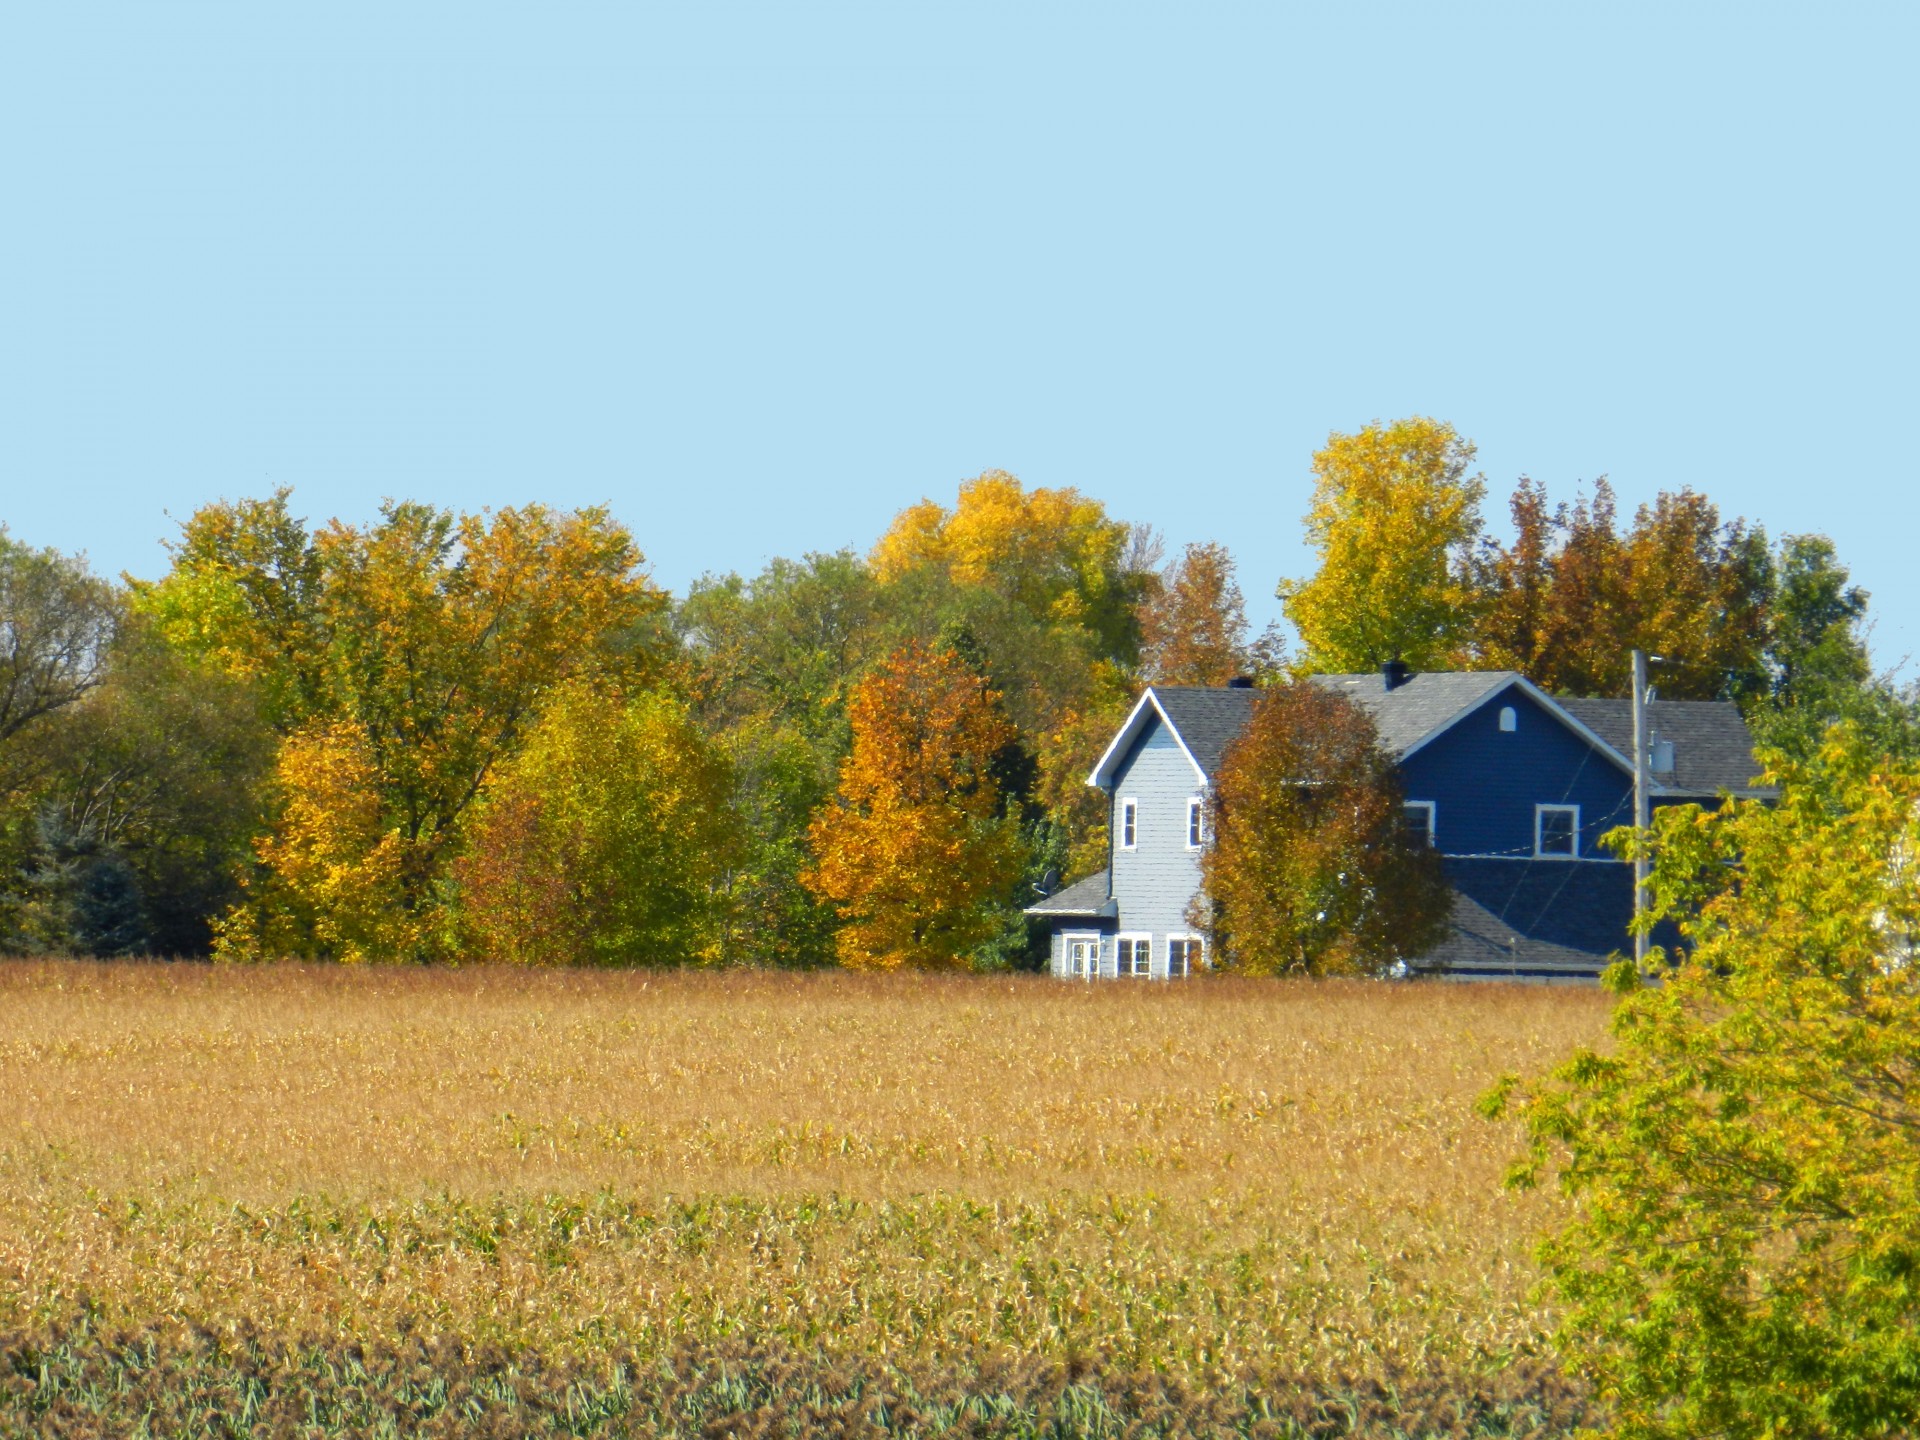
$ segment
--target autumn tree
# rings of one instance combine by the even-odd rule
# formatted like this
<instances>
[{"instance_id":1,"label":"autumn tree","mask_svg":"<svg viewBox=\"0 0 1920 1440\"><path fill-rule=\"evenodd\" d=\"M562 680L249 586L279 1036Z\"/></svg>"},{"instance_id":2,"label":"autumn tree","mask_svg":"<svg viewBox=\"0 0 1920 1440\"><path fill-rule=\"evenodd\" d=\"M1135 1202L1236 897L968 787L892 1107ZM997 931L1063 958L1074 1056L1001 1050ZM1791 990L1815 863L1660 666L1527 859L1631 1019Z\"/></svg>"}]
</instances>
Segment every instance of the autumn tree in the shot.
<instances>
[{"instance_id":1,"label":"autumn tree","mask_svg":"<svg viewBox=\"0 0 1920 1440\"><path fill-rule=\"evenodd\" d=\"M722 876L736 857L741 836L729 801L729 768L680 700L654 689L625 694L575 680L550 701L521 751L490 781L453 868L459 952L513 963L671 966L720 960Z\"/></svg>"},{"instance_id":2,"label":"autumn tree","mask_svg":"<svg viewBox=\"0 0 1920 1440\"><path fill-rule=\"evenodd\" d=\"M1335 433L1313 459L1316 486L1306 521L1306 538L1319 554L1319 568L1309 579L1283 581L1278 589L1287 615L1300 633L1305 667L1317 672L1357 672L1396 658L1417 669L1434 668L1452 656L1469 630L1476 596L1470 568L1472 545L1479 535L1483 480L1466 475L1475 447L1442 421L1416 417L1384 424L1376 422L1351 435Z\"/></svg>"},{"instance_id":3,"label":"autumn tree","mask_svg":"<svg viewBox=\"0 0 1920 1440\"><path fill-rule=\"evenodd\" d=\"M1723 522L1712 503L1694 491L1664 492L1637 510L1630 528L1619 530L1614 492L1603 476L1588 496L1549 510L1544 487L1523 477L1511 501L1514 542L1482 541L1475 556L1476 616L1463 658L1481 668L1518 670L1552 693L1619 696L1627 691L1628 657L1635 647L1664 657L1657 684L1665 699L1751 699L1763 691L1774 566L1764 534L1741 521Z\"/></svg>"},{"instance_id":4,"label":"autumn tree","mask_svg":"<svg viewBox=\"0 0 1920 1440\"><path fill-rule=\"evenodd\" d=\"M1526 1187L1552 1176L1577 1205L1541 1253L1561 1313L1560 1343L1613 1400L1615 1434L1652 1440L1705 1435L1839 1437L1909 1434L1920 1418L1920 989L1914 984L1920 914L1920 764L1894 764L1850 727L1834 729L1811 764L1771 756L1768 779L1783 788L1778 805L1730 800L1716 810L1662 809L1647 843L1654 858L1653 918L1678 923L1681 949L1651 956L1661 983L1645 987L1627 962L1609 974L1619 995L1605 1052L1584 1050L1544 1080L1506 1080L1484 1103L1489 1115L1516 1108L1531 1140L1512 1181Z\"/></svg>"},{"instance_id":5,"label":"autumn tree","mask_svg":"<svg viewBox=\"0 0 1920 1440\"><path fill-rule=\"evenodd\" d=\"M1156 585L1157 536L1109 517L1103 506L1071 489L1026 489L1017 478L995 470L962 485L953 510L929 500L900 513L874 549L870 562L881 587L878 626L890 649L912 641L938 646L943 634L962 629L980 646L976 663L988 677L1034 768L1026 835L1030 852L1049 854L1039 867L1083 868L1104 850L1104 809L1083 779L1132 700L1136 677L1139 603Z\"/></svg>"},{"instance_id":6,"label":"autumn tree","mask_svg":"<svg viewBox=\"0 0 1920 1440\"><path fill-rule=\"evenodd\" d=\"M221 673L252 683L260 697L263 713L283 734L323 715L327 708L327 625L322 610L325 570L317 545L305 522L290 512L290 490L282 487L267 498L217 502L199 508L182 524L180 538L169 546L173 564L159 582L134 582L134 603L160 637L182 654L205 661Z\"/></svg>"},{"instance_id":7,"label":"autumn tree","mask_svg":"<svg viewBox=\"0 0 1920 1440\"><path fill-rule=\"evenodd\" d=\"M1201 892L1189 920L1211 931L1215 954L1243 974L1379 974L1428 950L1445 935L1452 898L1435 853L1406 835L1395 763L1380 747L1374 725L1361 706L1310 681L1272 685L1259 693L1247 726L1226 750L1208 804L1213 841L1201 859Z\"/></svg>"},{"instance_id":8,"label":"autumn tree","mask_svg":"<svg viewBox=\"0 0 1920 1440\"><path fill-rule=\"evenodd\" d=\"M858 968L948 968L967 964L970 953L999 934L1011 889L1021 873L1022 847L1018 830L1003 813L996 766L1016 738L987 682L951 650L913 641L862 680L849 707L853 743L834 800L814 821L809 833L816 864L802 876L809 887L836 906L843 921L836 943L842 963Z\"/></svg>"},{"instance_id":9,"label":"autumn tree","mask_svg":"<svg viewBox=\"0 0 1920 1440\"><path fill-rule=\"evenodd\" d=\"M1231 552L1224 545L1209 542L1186 545L1182 556L1168 567L1158 587L1141 605L1141 671L1150 683L1221 686L1236 677L1275 670L1280 657L1274 636L1264 636L1258 644L1249 643L1244 598L1237 581Z\"/></svg>"},{"instance_id":10,"label":"autumn tree","mask_svg":"<svg viewBox=\"0 0 1920 1440\"><path fill-rule=\"evenodd\" d=\"M898 514L869 557L876 577L885 585L922 566L940 569L958 586L987 589L1022 607L1039 621L1077 625L1095 637L1103 653L1131 657L1136 643L1134 607L1144 580L1124 566L1130 538L1129 526L1108 517L1103 505L1073 489L1025 488L1017 478L1003 471L990 471L962 484L953 511L927 499Z\"/></svg>"},{"instance_id":11,"label":"autumn tree","mask_svg":"<svg viewBox=\"0 0 1920 1440\"><path fill-rule=\"evenodd\" d=\"M463 517L415 503L389 504L372 527L332 523L304 541L279 496L275 505L235 511L188 533L172 573L141 601L163 631L225 671L260 682L285 737L271 792L281 809L242 908L221 931L225 952L425 958L443 933L437 899L463 818L491 773L512 756L553 689L575 673L642 680L659 658L633 641L664 608L664 599L639 571L641 557L628 532L597 509L562 515L537 506Z\"/></svg>"}]
</instances>

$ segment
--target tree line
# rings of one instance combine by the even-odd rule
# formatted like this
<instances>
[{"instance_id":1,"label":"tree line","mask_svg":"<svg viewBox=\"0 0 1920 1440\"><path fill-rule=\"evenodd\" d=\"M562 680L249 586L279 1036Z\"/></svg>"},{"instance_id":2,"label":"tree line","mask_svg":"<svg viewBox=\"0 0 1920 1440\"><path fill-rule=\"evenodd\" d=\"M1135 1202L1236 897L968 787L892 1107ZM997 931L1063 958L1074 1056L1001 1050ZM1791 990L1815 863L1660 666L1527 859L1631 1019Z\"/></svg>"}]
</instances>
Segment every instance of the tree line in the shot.
<instances>
[{"instance_id":1,"label":"tree line","mask_svg":"<svg viewBox=\"0 0 1920 1440\"><path fill-rule=\"evenodd\" d=\"M475 515L395 501L369 524L307 523L288 492L206 505L183 523L159 579L112 581L0 530L0 946L13 952L636 965L1021 966L1032 957L1021 909L1048 873L1075 876L1104 864L1106 815L1085 775L1144 683L1215 684L1246 674L1278 688L1302 673L1410 666L1518 669L1552 692L1624 694L1629 648L1663 653L1662 695L1737 700L1767 742L1804 756L1844 717L1889 753L1920 753L1914 694L1871 672L1866 598L1823 536L1769 537L1690 489L1660 496L1623 523L1605 481L1557 504L1526 478L1511 496L1512 540L1489 534L1471 445L1441 422L1416 418L1334 435L1316 457L1307 529L1317 568L1278 587L1300 644L1250 631L1231 553L1207 542L1168 556L1159 537L1086 496L990 472L898 513L871 549L775 560L757 575L706 576L675 597L651 582L636 538L607 511L522 507Z\"/></svg>"}]
</instances>

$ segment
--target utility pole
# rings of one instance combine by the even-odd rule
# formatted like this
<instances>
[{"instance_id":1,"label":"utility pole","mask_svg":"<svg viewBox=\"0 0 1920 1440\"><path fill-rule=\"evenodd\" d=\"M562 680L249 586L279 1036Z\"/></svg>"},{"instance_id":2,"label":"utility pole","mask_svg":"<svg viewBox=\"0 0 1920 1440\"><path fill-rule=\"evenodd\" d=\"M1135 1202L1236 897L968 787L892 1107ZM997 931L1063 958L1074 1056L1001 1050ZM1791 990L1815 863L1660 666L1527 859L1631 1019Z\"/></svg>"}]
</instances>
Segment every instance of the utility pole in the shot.
<instances>
[{"instance_id":1,"label":"utility pole","mask_svg":"<svg viewBox=\"0 0 1920 1440\"><path fill-rule=\"evenodd\" d=\"M1634 861L1634 951L1636 966L1643 966L1649 949L1649 936L1639 925L1648 906L1648 882L1650 863L1644 849L1645 833L1650 824L1650 786L1646 704L1648 681L1648 655L1636 648L1632 653L1632 708L1634 759L1634 821L1639 844Z\"/></svg>"}]
</instances>

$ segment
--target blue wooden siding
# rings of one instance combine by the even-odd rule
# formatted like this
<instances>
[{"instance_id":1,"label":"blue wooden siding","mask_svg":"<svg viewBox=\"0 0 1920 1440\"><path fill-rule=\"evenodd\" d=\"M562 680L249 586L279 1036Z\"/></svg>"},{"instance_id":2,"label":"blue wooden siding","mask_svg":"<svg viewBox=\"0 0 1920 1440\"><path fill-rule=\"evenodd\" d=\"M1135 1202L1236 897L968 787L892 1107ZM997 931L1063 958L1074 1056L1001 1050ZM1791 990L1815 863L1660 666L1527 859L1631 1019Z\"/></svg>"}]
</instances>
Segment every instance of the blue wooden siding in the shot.
<instances>
[{"instance_id":1,"label":"blue wooden siding","mask_svg":"<svg viewBox=\"0 0 1920 1440\"><path fill-rule=\"evenodd\" d=\"M1199 852L1187 849L1188 801L1205 793L1196 769L1165 724L1155 716L1117 768L1111 796L1112 891L1119 908L1118 922L1108 934L1104 956L1110 966L1114 952L1112 936L1124 934L1150 935L1153 975L1166 975L1168 936L1189 934L1186 909L1199 888ZM1130 851L1121 848L1121 804L1128 798L1138 802L1136 847Z\"/></svg>"},{"instance_id":2,"label":"blue wooden siding","mask_svg":"<svg viewBox=\"0 0 1920 1440\"><path fill-rule=\"evenodd\" d=\"M1611 860L1613 855L1598 844L1600 835L1632 820L1632 777L1517 687L1510 687L1492 695L1456 725L1402 762L1401 775L1406 799L1435 802L1435 844L1445 855L1531 857L1534 852L1534 821L1536 804L1579 805L1581 825L1579 852L1582 859ZM1508 705L1516 710L1517 726L1513 733L1499 730L1499 711Z\"/></svg>"}]
</instances>

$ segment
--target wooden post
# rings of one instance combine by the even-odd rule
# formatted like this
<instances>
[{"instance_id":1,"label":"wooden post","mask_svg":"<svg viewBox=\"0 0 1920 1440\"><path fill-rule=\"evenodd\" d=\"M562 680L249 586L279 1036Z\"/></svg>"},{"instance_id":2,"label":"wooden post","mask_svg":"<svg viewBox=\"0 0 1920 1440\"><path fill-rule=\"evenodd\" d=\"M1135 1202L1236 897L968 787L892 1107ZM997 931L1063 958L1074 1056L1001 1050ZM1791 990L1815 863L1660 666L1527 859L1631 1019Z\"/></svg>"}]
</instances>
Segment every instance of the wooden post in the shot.
<instances>
[{"instance_id":1,"label":"wooden post","mask_svg":"<svg viewBox=\"0 0 1920 1440\"><path fill-rule=\"evenodd\" d=\"M1648 658L1646 652L1636 649L1632 653L1632 707L1634 760L1634 823L1640 843L1644 845L1645 833L1650 825L1650 787L1646 705L1648 678ZM1639 925L1648 905L1649 860L1641 848L1634 859L1634 953L1636 965L1644 965L1649 950L1649 937Z\"/></svg>"}]
</instances>

